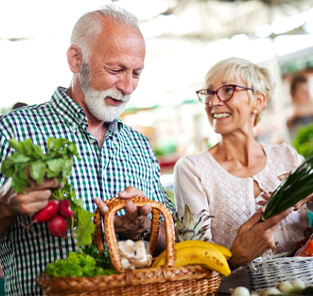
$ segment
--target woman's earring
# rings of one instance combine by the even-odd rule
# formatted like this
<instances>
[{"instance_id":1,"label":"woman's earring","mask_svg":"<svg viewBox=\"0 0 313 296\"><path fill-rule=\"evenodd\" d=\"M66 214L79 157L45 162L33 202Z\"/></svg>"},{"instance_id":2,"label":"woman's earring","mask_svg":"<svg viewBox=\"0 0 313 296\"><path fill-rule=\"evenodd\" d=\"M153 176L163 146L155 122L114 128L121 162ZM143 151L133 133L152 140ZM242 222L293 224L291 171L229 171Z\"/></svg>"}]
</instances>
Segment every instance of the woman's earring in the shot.
<instances>
[{"instance_id":1,"label":"woman's earring","mask_svg":"<svg viewBox=\"0 0 313 296\"><path fill-rule=\"evenodd\" d=\"M254 114L257 114L257 110L255 108L253 111Z\"/></svg>"}]
</instances>

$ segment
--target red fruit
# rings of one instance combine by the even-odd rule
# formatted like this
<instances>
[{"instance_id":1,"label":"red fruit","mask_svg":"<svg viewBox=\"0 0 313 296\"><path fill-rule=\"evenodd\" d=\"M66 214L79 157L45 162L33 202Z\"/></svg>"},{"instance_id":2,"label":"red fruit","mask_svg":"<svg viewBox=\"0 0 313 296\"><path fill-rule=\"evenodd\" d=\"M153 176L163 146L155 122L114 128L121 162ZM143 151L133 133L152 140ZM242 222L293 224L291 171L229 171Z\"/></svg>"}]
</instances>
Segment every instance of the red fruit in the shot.
<instances>
[{"instance_id":1,"label":"red fruit","mask_svg":"<svg viewBox=\"0 0 313 296\"><path fill-rule=\"evenodd\" d=\"M67 199L59 201L59 214L61 215L65 218L73 218L74 212L75 211L71 211L70 207L70 203L69 200L65 200Z\"/></svg>"},{"instance_id":2,"label":"red fruit","mask_svg":"<svg viewBox=\"0 0 313 296\"><path fill-rule=\"evenodd\" d=\"M67 219L57 214L57 215L50 220L49 220L47 224L49 232L54 236L64 238L68 228L68 224Z\"/></svg>"},{"instance_id":3,"label":"red fruit","mask_svg":"<svg viewBox=\"0 0 313 296\"><path fill-rule=\"evenodd\" d=\"M53 217L57 215L58 211L58 202L55 200L49 200L49 201L46 207L35 214L33 217L30 225L37 222L41 223L46 222L53 218Z\"/></svg>"}]
</instances>

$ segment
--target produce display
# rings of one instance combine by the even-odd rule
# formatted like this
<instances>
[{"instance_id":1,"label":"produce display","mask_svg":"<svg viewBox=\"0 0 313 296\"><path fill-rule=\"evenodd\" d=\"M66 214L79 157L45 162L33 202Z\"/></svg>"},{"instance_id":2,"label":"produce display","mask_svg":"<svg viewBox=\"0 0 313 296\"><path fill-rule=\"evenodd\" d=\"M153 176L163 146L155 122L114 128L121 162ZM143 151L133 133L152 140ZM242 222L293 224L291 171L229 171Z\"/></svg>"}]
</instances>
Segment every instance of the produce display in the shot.
<instances>
[{"instance_id":1,"label":"produce display","mask_svg":"<svg viewBox=\"0 0 313 296\"><path fill-rule=\"evenodd\" d=\"M290 296L313 295L313 286L306 286L304 282L300 279L296 279L291 282L286 281L279 283L274 287L271 287L263 291L258 293L254 292L250 293L250 291L245 287L238 287L232 290L231 292L231 296L272 296L276 295L285 296Z\"/></svg>"},{"instance_id":2,"label":"produce display","mask_svg":"<svg viewBox=\"0 0 313 296\"><path fill-rule=\"evenodd\" d=\"M292 142L293 147L297 150L297 152L305 157L307 157L312 153L313 149L313 140L312 142L313 136L313 124L309 124L299 128L298 132L295 138Z\"/></svg>"},{"instance_id":3,"label":"produce display","mask_svg":"<svg viewBox=\"0 0 313 296\"><path fill-rule=\"evenodd\" d=\"M4 161L1 166L1 173L12 179L12 188L17 192L25 193L27 187L31 186L31 181L40 184L44 178L51 178L56 177L59 183L64 185L62 188L52 190L52 194L51 199L46 207L34 215L28 225L22 225L26 228L30 228L35 223L47 223L48 230L54 236L62 238L66 238L67 230L76 227L75 235L78 246L88 245L92 243L92 235L95 228L91 219L94 215L84 209L81 200L76 199L75 192L66 178L72 174L73 156L79 158L75 144L66 139L58 138L59 139L47 138L47 153L44 153L42 149L39 145L34 145L30 139L23 141L18 141L13 138L9 141L9 145L16 151Z\"/></svg>"},{"instance_id":4,"label":"produce display","mask_svg":"<svg viewBox=\"0 0 313 296\"><path fill-rule=\"evenodd\" d=\"M283 180L281 184L278 187L273 193L267 203L261 220L265 220L275 215L280 213L286 209L291 207L295 204L309 195L313 192L313 154L304 160L304 161L298 168L291 172L287 178Z\"/></svg>"}]
</instances>

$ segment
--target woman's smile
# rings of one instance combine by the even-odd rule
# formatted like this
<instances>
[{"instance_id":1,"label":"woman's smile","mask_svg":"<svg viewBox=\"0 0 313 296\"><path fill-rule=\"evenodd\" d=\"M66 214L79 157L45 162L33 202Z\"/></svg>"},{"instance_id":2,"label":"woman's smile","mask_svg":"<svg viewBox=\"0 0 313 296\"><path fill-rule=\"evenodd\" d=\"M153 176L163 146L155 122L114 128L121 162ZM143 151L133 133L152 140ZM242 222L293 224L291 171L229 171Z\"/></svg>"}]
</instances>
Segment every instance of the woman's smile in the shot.
<instances>
[{"instance_id":1,"label":"woman's smile","mask_svg":"<svg viewBox=\"0 0 313 296\"><path fill-rule=\"evenodd\" d=\"M231 116L231 113L226 112L223 112L219 113L212 113L213 119L216 119L227 118Z\"/></svg>"}]
</instances>

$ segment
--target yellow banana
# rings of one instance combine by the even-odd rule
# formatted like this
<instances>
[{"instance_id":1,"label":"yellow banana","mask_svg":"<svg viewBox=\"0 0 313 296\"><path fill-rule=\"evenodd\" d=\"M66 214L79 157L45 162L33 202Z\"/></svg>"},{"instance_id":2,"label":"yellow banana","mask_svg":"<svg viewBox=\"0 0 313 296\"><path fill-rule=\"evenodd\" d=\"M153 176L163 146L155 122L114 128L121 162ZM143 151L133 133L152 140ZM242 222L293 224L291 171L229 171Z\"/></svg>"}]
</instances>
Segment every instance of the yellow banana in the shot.
<instances>
[{"instance_id":1,"label":"yellow banana","mask_svg":"<svg viewBox=\"0 0 313 296\"><path fill-rule=\"evenodd\" d=\"M207 248L199 247L187 247L176 250L175 267L187 266L188 265L202 265L211 270L218 272L224 276L228 276L231 272L227 261L224 255L219 251L212 248L211 249ZM165 264L165 259L167 258L163 258L153 267L161 266Z\"/></svg>"},{"instance_id":2,"label":"yellow banana","mask_svg":"<svg viewBox=\"0 0 313 296\"><path fill-rule=\"evenodd\" d=\"M225 256L226 260L230 259L232 255L232 254L229 249L221 245L214 243L207 242L199 240L189 240L185 241L179 242L175 244L175 249L176 251L180 249L188 247L190 248L197 247L201 247L210 249L214 249L219 251ZM155 260L152 266L153 267L160 266L159 262L162 260L163 263L164 262L163 266L165 264L166 252L167 251L163 251Z\"/></svg>"},{"instance_id":3,"label":"yellow banana","mask_svg":"<svg viewBox=\"0 0 313 296\"><path fill-rule=\"evenodd\" d=\"M187 247L195 247L212 248L217 249L224 255L227 260L231 258L232 254L229 249L222 245L214 243L198 240L189 240L185 241L179 242L175 244L175 248L176 250Z\"/></svg>"}]
</instances>

